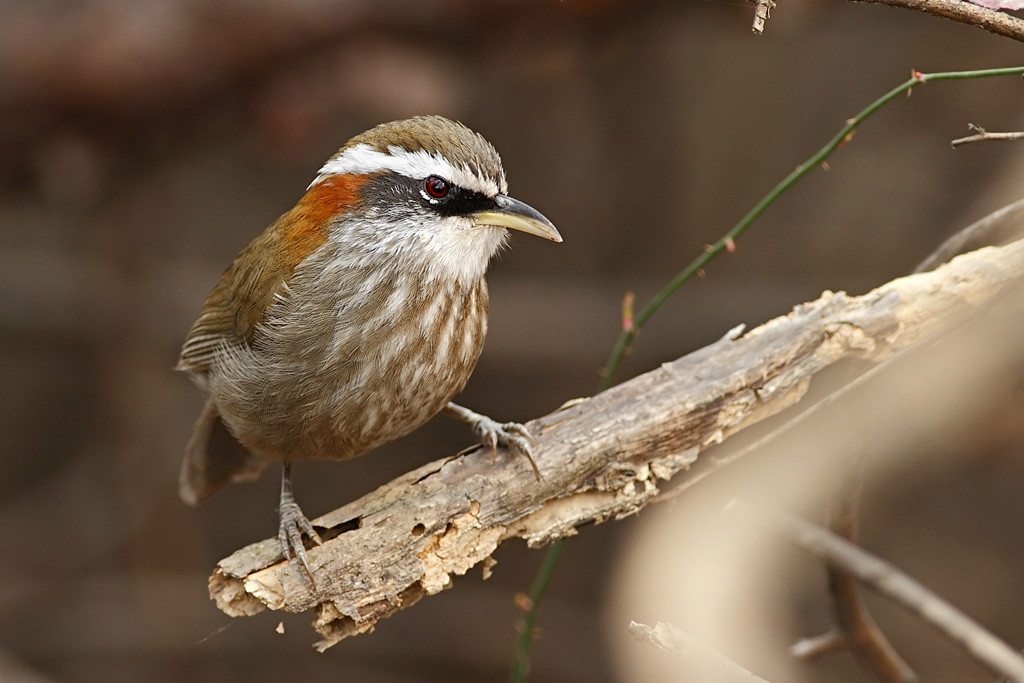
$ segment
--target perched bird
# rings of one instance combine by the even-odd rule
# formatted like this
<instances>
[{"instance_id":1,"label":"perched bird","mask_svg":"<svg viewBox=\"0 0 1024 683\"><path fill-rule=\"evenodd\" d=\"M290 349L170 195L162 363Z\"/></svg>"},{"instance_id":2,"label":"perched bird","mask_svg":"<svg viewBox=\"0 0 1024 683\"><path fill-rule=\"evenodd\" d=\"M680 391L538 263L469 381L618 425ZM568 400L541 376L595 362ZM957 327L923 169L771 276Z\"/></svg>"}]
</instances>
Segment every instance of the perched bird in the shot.
<instances>
[{"instance_id":1,"label":"perched bird","mask_svg":"<svg viewBox=\"0 0 1024 683\"><path fill-rule=\"evenodd\" d=\"M187 446L180 477L180 497L194 505L227 483L255 478L270 460L282 463L279 536L286 559L298 558L312 581L302 535L319 545L319 536L294 500L290 476L291 463L302 459L350 459L414 430L442 410L470 424L482 444L503 444L531 456L529 435L521 424L498 422L449 402L465 385L481 352L487 327L488 293L484 276L491 256L505 243L509 228L560 242L562 238L549 220L528 205L510 197L499 155L489 142L463 125L438 116L423 116L379 125L349 140L321 169L300 201L242 250L209 295L182 348L177 368L190 374L210 395Z\"/></svg>"}]
</instances>

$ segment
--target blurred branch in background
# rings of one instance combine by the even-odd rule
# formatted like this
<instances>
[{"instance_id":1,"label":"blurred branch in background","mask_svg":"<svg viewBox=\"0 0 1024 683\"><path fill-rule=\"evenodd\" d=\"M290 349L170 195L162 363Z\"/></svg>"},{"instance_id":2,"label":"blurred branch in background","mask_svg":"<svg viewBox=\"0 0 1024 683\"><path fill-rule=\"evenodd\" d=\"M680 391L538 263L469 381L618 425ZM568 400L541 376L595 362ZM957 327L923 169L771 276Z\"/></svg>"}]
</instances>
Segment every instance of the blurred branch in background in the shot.
<instances>
[{"instance_id":1,"label":"blurred branch in background","mask_svg":"<svg viewBox=\"0 0 1024 683\"><path fill-rule=\"evenodd\" d=\"M763 34L765 24L770 16L770 12L777 5L773 0L755 0L755 5L754 18L752 26L752 31L755 35L759 35Z\"/></svg>"},{"instance_id":2,"label":"blurred branch in background","mask_svg":"<svg viewBox=\"0 0 1024 683\"><path fill-rule=\"evenodd\" d=\"M791 649L793 656L806 659L841 649L850 651L877 680L888 683L908 683L918 680L917 675L899 655L878 627L857 591L856 582L865 580L864 571L850 571L845 562L832 562L827 565L828 584L835 624L833 630L816 637L803 639ZM1024 198L975 222L947 240L914 270L918 273L932 270L958 254L987 245L1004 245L1012 243L1024 234ZM864 480L865 451L873 447L869 444L861 444L855 439L847 461L837 463L835 481L828 496L828 524L832 531L851 546L857 541L860 514L860 502ZM742 450L717 459L699 475L691 477L668 493L661 496L661 500L674 499L720 468L780 440L807 422L817 419L826 411L843 412L843 401L888 370L889 363L882 363L850 382L761 440ZM941 627L957 642L969 641L968 651L984 650L984 654L978 655L986 666L998 668L998 673L1013 679L1016 664L991 636L966 637L962 629ZM806 532L817 538L828 533L823 530ZM825 538L820 544L832 544Z\"/></svg>"},{"instance_id":3,"label":"blurred branch in background","mask_svg":"<svg viewBox=\"0 0 1024 683\"><path fill-rule=\"evenodd\" d=\"M766 602L751 613L738 582L763 588L764 575L793 572L763 531L774 527L799 547L823 559L830 569L841 571L904 607L966 652L978 665L1009 680L1024 680L1024 662L1019 653L955 608L893 567L823 529L790 516L777 517L770 509L795 507L813 514L848 480L847 469L862 465L901 486L912 472L941 468L943 457L936 444L948 445L947 457L970 451L973 442L986 437L980 431L992 426L992 413L1019 417L1019 392L1024 383L1024 355L1018 342L1024 332L1024 280L1017 278L964 316L955 316L943 333L928 335L777 429L727 460L756 455L756 465L731 482L727 490L744 503L734 507L743 512L705 532L717 545L677 554L696 566L695 558L708 552L705 568L687 567L671 557L683 511L670 511L647 540L634 549L638 558L624 579L635 579L640 564L667 562L665 570L678 590L715 596L698 604L684 600L685 614L662 606L669 619L674 613L698 624L701 632L736 608L745 627L730 631L731 643L725 655L742 662L754 635L770 629L777 616ZM641 610L669 599L656 581L651 587L638 586L622 599L626 609ZM916 680L912 671L888 672L874 661L865 663L877 680ZM845 638L828 637L801 644L801 650L834 651ZM970 551L950 550L950 556L967 561ZM709 568L723 576L703 576ZM888 519L884 524L898 526L901 520ZM666 546L661 557L655 547ZM964 581L978 580L967 573ZM687 516L701 511L689 508Z\"/></svg>"},{"instance_id":4,"label":"blurred branch in background","mask_svg":"<svg viewBox=\"0 0 1024 683\"><path fill-rule=\"evenodd\" d=\"M899 604L967 652L992 673L1018 683L1024 683L1024 657L939 596L893 566L850 542L822 528L794 516L779 514L768 514L763 510L746 509L742 513L752 521L765 522L783 534L791 543L820 559L827 564L855 577L866 586ZM899 680L917 680L912 674ZM745 506L739 503L736 507L742 510Z\"/></svg>"},{"instance_id":5,"label":"blurred branch in background","mask_svg":"<svg viewBox=\"0 0 1024 683\"><path fill-rule=\"evenodd\" d=\"M923 12L987 30L992 33L1019 41L1024 41L1024 20L1006 13L961 0L853 0L857 2L870 2L918 10Z\"/></svg>"},{"instance_id":6,"label":"blurred branch in background","mask_svg":"<svg viewBox=\"0 0 1024 683\"><path fill-rule=\"evenodd\" d=\"M747 670L673 625L665 622L659 622L653 627L633 621L629 625L629 631L639 640L647 641L668 653L702 669L705 680L725 681L729 683L768 683L764 679Z\"/></svg>"},{"instance_id":7,"label":"blurred branch in background","mask_svg":"<svg viewBox=\"0 0 1024 683\"><path fill-rule=\"evenodd\" d=\"M919 678L890 643L873 618L857 590L856 576L846 570L841 563L827 563L826 568L827 582L835 626L831 631L880 683L914 683ZM829 502L827 513L827 527L838 537L852 545L858 542L861 498L864 482L863 458L846 464L846 471L841 475Z\"/></svg>"}]
</instances>

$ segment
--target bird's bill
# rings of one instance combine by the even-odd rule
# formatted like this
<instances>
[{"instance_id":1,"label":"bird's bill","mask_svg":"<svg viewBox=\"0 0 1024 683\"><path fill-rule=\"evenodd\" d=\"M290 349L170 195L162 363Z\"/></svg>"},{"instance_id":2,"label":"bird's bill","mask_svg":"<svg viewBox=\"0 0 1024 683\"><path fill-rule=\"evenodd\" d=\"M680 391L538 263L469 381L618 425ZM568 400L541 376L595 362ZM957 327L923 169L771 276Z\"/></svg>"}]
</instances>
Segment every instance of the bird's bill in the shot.
<instances>
[{"instance_id":1,"label":"bird's bill","mask_svg":"<svg viewBox=\"0 0 1024 683\"><path fill-rule=\"evenodd\" d=\"M511 197L504 195L499 195L494 199L497 208L478 212L472 215L474 224L481 227L485 226L502 227L523 232L545 238L557 242L562 242L562 238L553 224L539 212L527 204Z\"/></svg>"}]
</instances>

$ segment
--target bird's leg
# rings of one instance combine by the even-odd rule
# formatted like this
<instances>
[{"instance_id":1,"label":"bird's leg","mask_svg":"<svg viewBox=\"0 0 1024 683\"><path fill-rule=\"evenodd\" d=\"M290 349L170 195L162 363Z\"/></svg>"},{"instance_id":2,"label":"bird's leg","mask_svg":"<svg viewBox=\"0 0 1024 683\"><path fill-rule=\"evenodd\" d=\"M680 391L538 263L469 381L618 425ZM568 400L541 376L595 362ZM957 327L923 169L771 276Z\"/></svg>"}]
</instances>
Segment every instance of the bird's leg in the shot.
<instances>
[{"instance_id":1,"label":"bird's leg","mask_svg":"<svg viewBox=\"0 0 1024 683\"><path fill-rule=\"evenodd\" d=\"M302 537L303 533L318 546L322 542L312 525L295 501L292 489L291 474L291 463L286 461L283 465L279 512L280 525L278 537L286 559L290 560L296 558L300 561L314 588L316 587L312 572L309 566Z\"/></svg>"},{"instance_id":2,"label":"bird's leg","mask_svg":"<svg viewBox=\"0 0 1024 683\"><path fill-rule=\"evenodd\" d=\"M451 402L442 410L448 415L468 424L472 429L482 445L491 447L494 452L499 444L512 450L517 451L526 456L532 468L537 479L541 480L541 475L533 457L533 445L535 441L524 425L514 422L500 423L488 417Z\"/></svg>"}]
</instances>

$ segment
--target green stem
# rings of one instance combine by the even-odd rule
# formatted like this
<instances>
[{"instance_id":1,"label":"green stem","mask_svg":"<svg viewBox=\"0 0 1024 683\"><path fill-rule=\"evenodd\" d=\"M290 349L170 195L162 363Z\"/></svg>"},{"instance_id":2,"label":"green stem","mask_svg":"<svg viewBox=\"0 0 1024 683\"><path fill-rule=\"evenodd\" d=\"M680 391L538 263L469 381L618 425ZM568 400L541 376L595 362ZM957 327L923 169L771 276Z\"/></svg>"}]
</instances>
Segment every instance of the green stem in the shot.
<instances>
[{"instance_id":1,"label":"green stem","mask_svg":"<svg viewBox=\"0 0 1024 683\"><path fill-rule=\"evenodd\" d=\"M547 550L541 566L536 575L528 597L527 609L520 623L516 649L509 678L512 683L521 683L526 680L530 666L530 653L533 637L533 632L536 615L536 607L542 598L551 579L565 543L565 539L558 539Z\"/></svg>"},{"instance_id":2,"label":"green stem","mask_svg":"<svg viewBox=\"0 0 1024 683\"><path fill-rule=\"evenodd\" d=\"M1024 74L1024 67L1011 67L997 69L933 73L929 74L914 73L911 78L891 90L868 106L851 120L824 146L785 177L730 230L675 276L650 300L635 318L632 325L622 332L606 364L600 390L610 387L627 349L644 324L679 287L721 252L729 242L734 242L777 198L811 170L823 162L842 145L860 124L888 103L919 84L929 81L950 80L1020 74Z\"/></svg>"},{"instance_id":3,"label":"green stem","mask_svg":"<svg viewBox=\"0 0 1024 683\"><path fill-rule=\"evenodd\" d=\"M1024 74L1024 66L995 69L930 73L913 72L912 77L873 102L845 125L828 143L790 173L781 181L726 233L668 282L644 307L619 337L605 367L599 389L603 391L611 386L626 351L642 327L678 288L738 238L777 198L811 170L823 162L844 143L858 126L882 107L917 85L930 81L967 79ZM522 620L510 677L512 683L522 683L526 678L529 668L532 633L537 607L555 569L565 541L560 539L549 547L531 589L529 606Z\"/></svg>"}]
</instances>

